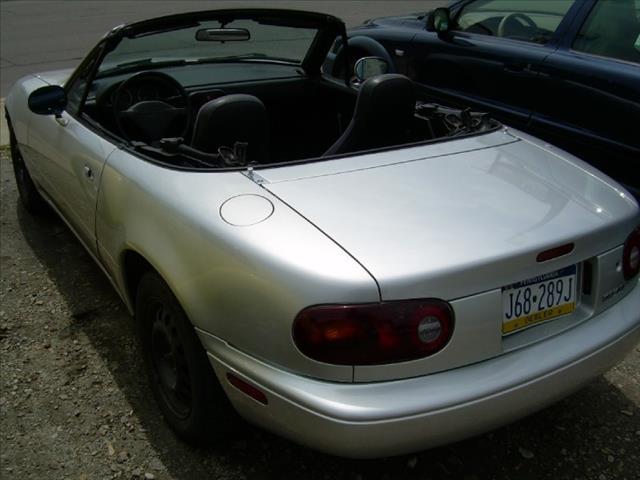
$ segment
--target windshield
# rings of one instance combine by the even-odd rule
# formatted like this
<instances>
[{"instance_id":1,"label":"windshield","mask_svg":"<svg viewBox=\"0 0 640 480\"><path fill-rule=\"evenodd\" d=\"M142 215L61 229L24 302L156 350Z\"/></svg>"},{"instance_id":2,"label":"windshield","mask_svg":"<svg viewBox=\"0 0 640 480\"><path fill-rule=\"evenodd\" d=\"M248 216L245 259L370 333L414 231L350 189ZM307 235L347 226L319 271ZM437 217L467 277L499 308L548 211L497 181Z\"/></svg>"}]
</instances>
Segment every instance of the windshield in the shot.
<instances>
[{"instance_id":1,"label":"windshield","mask_svg":"<svg viewBox=\"0 0 640 480\"><path fill-rule=\"evenodd\" d=\"M239 19L223 24L218 20L195 22L183 28L162 31L131 38L124 37L114 50L106 55L99 69L98 74L141 63L151 65L155 63L212 61L221 60L227 61L236 57L239 61L250 59L254 61L262 59L289 62L295 64L301 64L317 33L317 29L264 24L248 19ZM220 40L212 40L202 33L209 30L222 28L229 29L241 29L249 33L240 39Z\"/></svg>"}]
</instances>

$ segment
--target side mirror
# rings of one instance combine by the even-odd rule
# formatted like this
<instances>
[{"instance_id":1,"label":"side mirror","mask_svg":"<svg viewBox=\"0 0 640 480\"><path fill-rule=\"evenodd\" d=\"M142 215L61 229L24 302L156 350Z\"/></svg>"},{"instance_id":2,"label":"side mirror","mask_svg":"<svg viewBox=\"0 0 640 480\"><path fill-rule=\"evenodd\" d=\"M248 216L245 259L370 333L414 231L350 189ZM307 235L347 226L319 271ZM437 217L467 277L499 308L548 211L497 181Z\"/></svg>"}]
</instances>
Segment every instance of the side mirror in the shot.
<instances>
[{"instance_id":1,"label":"side mirror","mask_svg":"<svg viewBox=\"0 0 640 480\"><path fill-rule=\"evenodd\" d=\"M389 69L389 64L385 59L378 57L362 57L356 61L354 68L354 73L358 81L362 82L369 78L379 75L388 73Z\"/></svg>"},{"instance_id":2,"label":"side mirror","mask_svg":"<svg viewBox=\"0 0 640 480\"><path fill-rule=\"evenodd\" d=\"M64 110L67 104L67 96L65 90L60 86L46 86L37 89L30 94L28 98L28 106L31 111L39 115L54 115L58 118Z\"/></svg>"},{"instance_id":3,"label":"side mirror","mask_svg":"<svg viewBox=\"0 0 640 480\"><path fill-rule=\"evenodd\" d=\"M429 13L427 19L427 23L426 27L428 31L436 31L439 35L447 33L451 28L451 24L450 13L449 8L437 8Z\"/></svg>"}]
</instances>

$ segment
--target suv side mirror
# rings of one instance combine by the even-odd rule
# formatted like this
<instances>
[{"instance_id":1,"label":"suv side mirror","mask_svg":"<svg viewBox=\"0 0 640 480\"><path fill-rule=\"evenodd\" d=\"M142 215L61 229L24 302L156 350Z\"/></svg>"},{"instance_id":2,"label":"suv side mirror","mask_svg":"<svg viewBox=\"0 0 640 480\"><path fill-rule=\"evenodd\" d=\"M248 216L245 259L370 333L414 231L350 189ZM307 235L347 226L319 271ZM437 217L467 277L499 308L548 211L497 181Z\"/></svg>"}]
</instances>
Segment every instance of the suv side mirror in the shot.
<instances>
[{"instance_id":1,"label":"suv side mirror","mask_svg":"<svg viewBox=\"0 0 640 480\"><path fill-rule=\"evenodd\" d=\"M441 35L447 33L451 28L451 24L450 13L449 8L437 8L429 13L427 19L427 23L426 27L428 31L434 31Z\"/></svg>"},{"instance_id":2,"label":"suv side mirror","mask_svg":"<svg viewBox=\"0 0 640 480\"><path fill-rule=\"evenodd\" d=\"M30 94L28 98L28 106L31 111L39 115L54 115L58 118L64 110L67 104L67 98L66 91L60 86L53 85L51 86L45 86L37 89Z\"/></svg>"}]
</instances>

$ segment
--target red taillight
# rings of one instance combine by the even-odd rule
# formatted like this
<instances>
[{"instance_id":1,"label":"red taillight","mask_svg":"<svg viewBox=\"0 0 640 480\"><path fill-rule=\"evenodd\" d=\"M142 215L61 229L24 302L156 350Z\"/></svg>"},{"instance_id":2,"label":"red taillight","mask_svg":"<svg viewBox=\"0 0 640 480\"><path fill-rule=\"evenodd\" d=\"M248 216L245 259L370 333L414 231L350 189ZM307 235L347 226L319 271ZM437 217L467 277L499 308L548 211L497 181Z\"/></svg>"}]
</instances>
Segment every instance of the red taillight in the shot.
<instances>
[{"instance_id":1,"label":"red taillight","mask_svg":"<svg viewBox=\"0 0 640 480\"><path fill-rule=\"evenodd\" d=\"M293 340L303 354L315 360L331 364L354 365L367 365L391 363L421 358L438 352L446 345L452 336L454 325L454 314L449 304L443 301L432 299L357 305L330 305L309 307L298 314L293 325Z\"/></svg>"},{"instance_id":2,"label":"red taillight","mask_svg":"<svg viewBox=\"0 0 640 480\"><path fill-rule=\"evenodd\" d=\"M629 280L636 276L640 270L640 227L637 227L628 237L625 243L623 253L623 272L625 280Z\"/></svg>"}]
</instances>

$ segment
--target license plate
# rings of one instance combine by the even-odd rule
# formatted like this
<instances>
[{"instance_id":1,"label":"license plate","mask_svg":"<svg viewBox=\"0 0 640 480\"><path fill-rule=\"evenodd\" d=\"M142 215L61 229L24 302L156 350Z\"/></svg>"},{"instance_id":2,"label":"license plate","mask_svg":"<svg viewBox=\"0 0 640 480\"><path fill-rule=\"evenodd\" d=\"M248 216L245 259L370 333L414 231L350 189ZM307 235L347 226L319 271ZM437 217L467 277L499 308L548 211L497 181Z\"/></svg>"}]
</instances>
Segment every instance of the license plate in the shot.
<instances>
[{"instance_id":1,"label":"license plate","mask_svg":"<svg viewBox=\"0 0 640 480\"><path fill-rule=\"evenodd\" d=\"M566 268L507 286L502 288L503 313L502 334L509 334L529 326L574 312L576 304L576 293L577 269L575 265Z\"/></svg>"}]
</instances>

